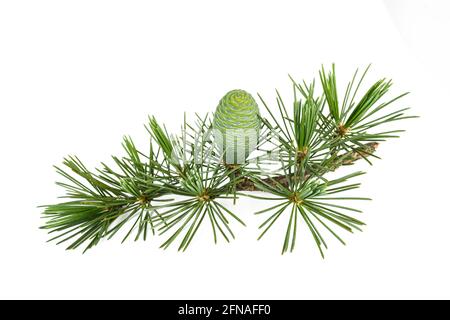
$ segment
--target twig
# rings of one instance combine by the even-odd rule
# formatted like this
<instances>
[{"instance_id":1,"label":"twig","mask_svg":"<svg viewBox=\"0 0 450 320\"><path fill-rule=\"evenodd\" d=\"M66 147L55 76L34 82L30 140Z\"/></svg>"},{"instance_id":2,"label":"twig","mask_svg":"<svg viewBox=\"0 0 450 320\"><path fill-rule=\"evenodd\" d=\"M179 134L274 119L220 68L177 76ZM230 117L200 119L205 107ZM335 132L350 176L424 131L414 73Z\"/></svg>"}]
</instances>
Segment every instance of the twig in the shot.
<instances>
[{"instance_id":1,"label":"twig","mask_svg":"<svg viewBox=\"0 0 450 320\"><path fill-rule=\"evenodd\" d=\"M367 143L364 148L360 148L354 151L348 152L338 157L334 162L331 167L329 171L333 171L343 165L351 165L356 161L371 155L374 153L379 145L377 142ZM237 184L236 189L238 191L260 191L250 179L244 178L241 182ZM261 180L267 184L274 186L278 183L284 186L288 186L288 178L284 175L268 178ZM310 174L306 173L305 178L309 177Z\"/></svg>"}]
</instances>

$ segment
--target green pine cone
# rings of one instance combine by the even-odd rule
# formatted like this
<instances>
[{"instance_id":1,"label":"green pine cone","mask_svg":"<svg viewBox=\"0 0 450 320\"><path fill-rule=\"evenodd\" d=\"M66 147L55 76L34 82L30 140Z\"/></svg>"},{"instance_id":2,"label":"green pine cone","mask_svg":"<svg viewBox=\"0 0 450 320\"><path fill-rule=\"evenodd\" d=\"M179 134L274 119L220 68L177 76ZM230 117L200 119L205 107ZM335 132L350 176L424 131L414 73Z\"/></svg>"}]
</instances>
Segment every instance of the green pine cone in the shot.
<instances>
[{"instance_id":1,"label":"green pine cone","mask_svg":"<svg viewBox=\"0 0 450 320\"><path fill-rule=\"evenodd\" d=\"M220 151L223 152L225 162L229 164L239 164L244 163L249 154L256 148L258 141L261 125L259 117L259 109L257 104L253 97L247 92L243 90L232 90L221 99L214 115L213 126L215 130L215 141Z\"/></svg>"}]
</instances>

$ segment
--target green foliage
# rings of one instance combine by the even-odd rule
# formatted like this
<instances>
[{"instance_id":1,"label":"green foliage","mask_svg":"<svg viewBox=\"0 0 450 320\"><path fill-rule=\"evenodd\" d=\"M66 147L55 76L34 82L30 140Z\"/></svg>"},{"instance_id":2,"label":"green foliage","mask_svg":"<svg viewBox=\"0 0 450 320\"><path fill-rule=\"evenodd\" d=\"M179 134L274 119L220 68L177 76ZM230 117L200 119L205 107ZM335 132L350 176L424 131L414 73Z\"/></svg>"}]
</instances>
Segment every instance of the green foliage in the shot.
<instances>
[{"instance_id":1,"label":"green foliage","mask_svg":"<svg viewBox=\"0 0 450 320\"><path fill-rule=\"evenodd\" d=\"M223 205L221 204L219 199L227 199L229 191L229 179L230 171L220 165L207 166L192 163L185 167L183 179L182 177L178 186L169 185L165 185L164 188L174 195L182 196L183 200L178 201L162 207L165 211L158 217L157 221L161 226L160 230L162 235L177 226L176 231L162 244L161 248L167 248L184 230L186 232L178 249L185 251L189 245L200 226L206 216L210 221L215 242L217 243L217 233L219 233L229 242L229 237L235 237L230 227L230 223L227 217L231 218L245 226L243 221Z\"/></svg>"},{"instance_id":2,"label":"green foliage","mask_svg":"<svg viewBox=\"0 0 450 320\"><path fill-rule=\"evenodd\" d=\"M335 67L333 64L332 70L326 73L323 66L320 73L320 77L324 94L327 102L330 114L335 122L338 123L340 122L341 118L340 108L338 100L337 86L336 81Z\"/></svg>"},{"instance_id":3,"label":"green foliage","mask_svg":"<svg viewBox=\"0 0 450 320\"><path fill-rule=\"evenodd\" d=\"M375 82L363 94L359 94L369 68L358 78L357 70L347 86L343 97L338 95L336 72L334 64L329 72L323 66L319 73L321 90L317 90L314 82L296 82L292 77L293 97L290 108L276 90L275 109L258 94L268 118L260 115L257 104L249 93L242 90L234 90L226 94L220 102L215 114L202 117L196 114L193 121L184 120L181 135L173 136L151 116L146 128L150 135L147 152L139 151L130 137L125 137L122 144L125 152L123 157L112 157L113 165L102 163L99 169L90 170L75 156L67 157L63 163L65 169L55 168L65 181L56 183L65 189L65 201L44 207L43 216L47 220L42 228L55 235L49 240L56 240L58 244L70 241L67 250L83 246L87 250L98 244L102 239L109 239L123 231L123 242L134 233L134 240L145 239L150 235L169 235L160 247L165 249L179 239L178 249L183 252L188 248L202 225L210 228L215 243L221 237L227 241L235 238L232 228L233 223L245 225L240 215L230 210L227 199L237 200L240 195L271 202L267 208L255 214L269 216L260 224L261 233L260 238L282 219L286 220L286 229L281 253L294 250L299 228L303 227L309 231L322 256L327 245L323 231L327 232L344 244L338 230L352 232L360 229L365 224L351 215L362 212L345 202L369 199L345 195L359 187L359 183L348 182L363 173L358 171L340 178L329 179L327 174L344 165L350 165L360 158L370 161L379 142L398 135L401 130L378 129L387 124L412 117L406 114L407 108L392 109L393 104L405 94L384 100L392 86L392 81L384 79ZM215 128L225 133L230 129L256 129L258 136L252 149L245 153L245 162L227 162L227 150L214 134ZM269 171L265 165L274 166Z\"/></svg>"},{"instance_id":4,"label":"green foliage","mask_svg":"<svg viewBox=\"0 0 450 320\"><path fill-rule=\"evenodd\" d=\"M404 114L410 108L404 108L398 109L385 113L388 107L394 102L408 94L404 93L390 100L380 103L379 102L388 92L392 85L392 80L381 79L377 81L360 97L359 101L355 100L358 96L363 81L368 72L370 64L365 70L357 82L358 70L354 73L352 80L348 83L345 94L342 100L342 104L339 104L338 95L336 87L336 77L335 68L333 64L332 71L327 74L323 67L320 73L321 80L324 94L326 98L329 111L329 119L332 121L327 121L327 134L326 138L335 151L347 150L348 151L353 150L357 147L362 147L363 143L372 142L380 142L390 138L398 137L398 134L404 130L371 131L381 125L414 117Z\"/></svg>"},{"instance_id":5,"label":"green foliage","mask_svg":"<svg viewBox=\"0 0 450 320\"><path fill-rule=\"evenodd\" d=\"M148 205L151 199L158 198L166 192L159 186L155 184L150 157L148 163L141 162L140 157L131 139L125 137L123 145L130 158L120 159L113 157L120 171L116 172L105 165L95 173L88 170L82 162L76 157L68 157L63 163L72 173L56 167L57 171L67 181L56 183L67 191L65 197L68 201L46 206L43 215L48 219L43 229L48 229L52 233L59 233L50 240L59 240L57 244L72 240L67 249L74 249L87 242L86 250L92 248L103 238L111 238L125 223L134 219L132 227L123 239L123 242L137 226L136 240L142 235L145 240L147 236L148 223L153 233L152 215L158 215L156 210L151 209ZM124 219L119 222L120 217Z\"/></svg>"},{"instance_id":6,"label":"green foliage","mask_svg":"<svg viewBox=\"0 0 450 320\"><path fill-rule=\"evenodd\" d=\"M346 206L338 205L330 202L334 202L340 200L370 200L367 198L335 196L336 194L357 188L360 184L344 184L349 179L364 174L360 171L337 179L331 180L325 182L313 176L305 177L304 174L296 174L292 175L288 172L285 173L288 181L287 185L283 185L272 179L265 181L258 178L254 178L254 182L260 190L273 194L276 197L270 199L278 204L255 213L260 214L270 213L270 216L258 227L263 230L258 240L269 230L280 217L287 214L289 218L282 250L282 254L289 250L292 252L295 246L298 224L298 220L302 220L310 231L317 246L323 258L323 247L328 248L325 240L316 224L318 224L338 239L341 243L346 244L329 225L330 223L347 231L359 230L364 223L342 212L360 212L362 211Z\"/></svg>"}]
</instances>

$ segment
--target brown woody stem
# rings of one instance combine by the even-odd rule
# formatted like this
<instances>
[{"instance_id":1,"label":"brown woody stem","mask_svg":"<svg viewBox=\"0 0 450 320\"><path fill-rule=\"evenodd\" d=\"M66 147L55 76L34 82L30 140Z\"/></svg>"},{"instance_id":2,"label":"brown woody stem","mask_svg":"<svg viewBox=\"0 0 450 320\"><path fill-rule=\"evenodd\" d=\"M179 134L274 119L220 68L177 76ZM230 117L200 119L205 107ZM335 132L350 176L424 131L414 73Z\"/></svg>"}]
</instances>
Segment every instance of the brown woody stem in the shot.
<instances>
[{"instance_id":1,"label":"brown woody stem","mask_svg":"<svg viewBox=\"0 0 450 320\"><path fill-rule=\"evenodd\" d=\"M355 150L355 151L348 152L336 158L336 159L330 166L328 171L334 171L338 168L343 165L350 165L354 163L354 162L363 158L369 156L375 152L379 144L377 142L373 142L365 145L365 146ZM243 178L243 180L237 184L236 189L238 191L260 191L251 180L247 178ZM282 176L277 176L261 180L266 184L274 186L278 183L284 186L288 186L288 178L284 175L280 175ZM304 176L308 177L310 175L308 173Z\"/></svg>"}]
</instances>

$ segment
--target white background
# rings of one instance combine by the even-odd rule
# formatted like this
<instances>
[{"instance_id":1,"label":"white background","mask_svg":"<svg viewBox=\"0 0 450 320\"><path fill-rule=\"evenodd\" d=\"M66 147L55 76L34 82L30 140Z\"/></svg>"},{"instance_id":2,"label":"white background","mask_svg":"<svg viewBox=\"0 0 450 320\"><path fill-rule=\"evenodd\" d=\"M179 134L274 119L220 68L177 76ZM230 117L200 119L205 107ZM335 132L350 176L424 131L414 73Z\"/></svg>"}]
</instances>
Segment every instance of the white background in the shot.
<instances>
[{"instance_id":1,"label":"white background","mask_svg":"<svg viewBox=\"0 0 450 320\"><path fill-rule=\"evenodd\" d=\"M0 298L124 298L153 299L242 298L265 299L337 298L450 298L450 213L448 201L449 55L450 10L446 1L208 1L17 1L0 2L0 133L1 137ZM383 159L371 167L361 162L357 167L367 171L360 193L375 199L361 205L365 212L359 217L368 223L363 233L344 234L348 246L332 241L325 260L321 259L308 232L302 227L297 250L292 254L280 256L284 226L282 222L260 242L255 241L261 217L253 217L253 212L269 204L244 198L233 210L246 220L248 227L234 226L238 238L230 244L213 245L209 226L205 226L186 253L179 254L174 247L166 251L157 249L163 238L121 245L118 239L104 242L86 254L45 242L49 236L38 228L41 224L39 205L56 202L62 191L53 184L57 177L52 167L68 154L76 154L90 166L109 159L111 154L122 154L120 143L123 135L130 134L140 146L145 146L147 136L143 126L148 114L154 114L172 130L179 129L184 111L202 113L213 111L222 95L230 89L241 88L254 93L259 92L273 104L275 86L287 97L290 93L289 73L298 79L316 77L320 65L335 62L342 86L356 67L374 63L369 79L384 77L394 78L393 94L412 91L398 106L410 106L421 118L401 124L407 131L401 138L382 144L378 153Z\"/></svg>"}]
</instances>

